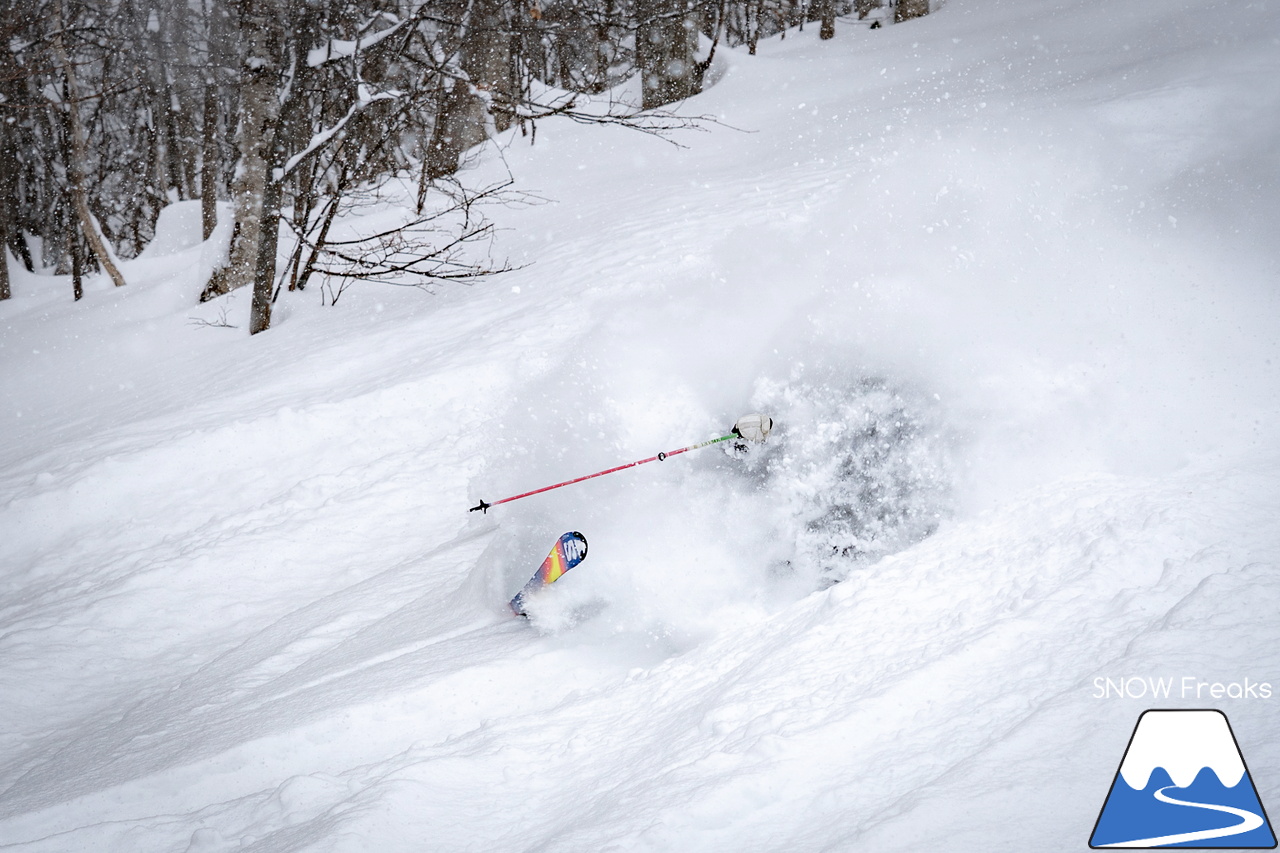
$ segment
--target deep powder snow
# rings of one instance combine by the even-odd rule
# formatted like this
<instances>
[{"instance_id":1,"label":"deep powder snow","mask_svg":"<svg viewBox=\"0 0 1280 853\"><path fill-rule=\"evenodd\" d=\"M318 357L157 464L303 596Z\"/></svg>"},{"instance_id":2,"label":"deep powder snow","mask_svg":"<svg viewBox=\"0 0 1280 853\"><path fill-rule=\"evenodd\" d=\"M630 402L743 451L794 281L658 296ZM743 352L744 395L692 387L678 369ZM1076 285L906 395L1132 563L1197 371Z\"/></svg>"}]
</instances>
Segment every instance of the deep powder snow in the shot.
<instances>
[{"instance_id":1,"label":"deep powder snow","mask_svg":"<svg viewBox=\"0 0 1280 853\"><path fill-rule=\"evenodd\" d=\"M65 278L14 272L14 296L0 312L0 848L36 851L1083 850L1138 714L1147 707L1207 707L1205 695L1096 699L1095 679L1134 676L1280 684L1280 254L1272 233L1280 184L1280 7L1276 3L951 0L927 18L870 32L845 21L829 43L810 28L746 54L724 50L715 86L683 107L723 122L669 144L622 130L542 122L535 146L514 135L485 148L464 176L481 183L507 174L549 203L491 212L515 273L435 294L357 285L330 308L313 292L283 297L271 332L248 338L246 294L195 304L226 235L192 241L189 210L174 208L120 290L99 282L76 304ZM471 515L466 507L716 436L752 409L778 421L770 442L743 455L721 445ZM1280 802L1279 698L1222 700L1264 804ZM504 609L559 533L575 528L590 539L589 559L535 601L527 624Z\"/></svg>"}]
</instances>

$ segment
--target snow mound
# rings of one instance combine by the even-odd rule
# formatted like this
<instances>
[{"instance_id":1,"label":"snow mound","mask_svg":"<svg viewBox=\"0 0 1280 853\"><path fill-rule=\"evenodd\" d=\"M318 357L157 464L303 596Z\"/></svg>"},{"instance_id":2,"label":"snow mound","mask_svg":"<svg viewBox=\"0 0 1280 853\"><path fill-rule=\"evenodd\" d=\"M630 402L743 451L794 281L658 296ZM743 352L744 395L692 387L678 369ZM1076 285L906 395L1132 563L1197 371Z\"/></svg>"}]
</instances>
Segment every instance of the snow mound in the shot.
<instances>
[{"instance_id":1,"label":"snow mound","mask_svg":"<svg viewBox=\"0 0 1280 853\"><path fill-rule=\"evenodd\" d=\"M501 159L483 149L468 176L491 183L508 175L557 204L494 212L512 274L427 297L413 289L355 286L332 308L313 290L280 294L290 320L249 338L246 293L195 306L204 275L226 250L229 216L213 239L193 246L194 204L169 212L151 257L123 262L128 287L93 290L73 304L66 277L20 275L0 317L0 748L0 836L7 851L437 851L1082 850L1144 700L1096 698L1100 675L1273 681L1280 670L1280 341L1274 229L1280 108L1276 3L952 0L926 19L820 42L812 27L726 58L731 72L686 108L725 121L675 147L640 133L545 120L532 148L514 131ZM467 507L718 436L752 408L777 419L771 443L741 455L725 443L474 514ZM1264 801L1280 775L1273 701L1234 700L1226 710ZM567 529L587 535L590 557L531 604L531 626L503 610Z\"/></svg>"},{"instance_id":2,"label":"snow mound","mask_svg":"<svg viewBox=\"0 0 1280 853\"><path fill-rule=\"evenodd\" d=\"M202 241L202 203L198 200L189 200L175 203L167 206L161 210L155 228L155 235L138 256L139 259L150 259L173 255L198 246Z\"/></svg>"}]
</instances>

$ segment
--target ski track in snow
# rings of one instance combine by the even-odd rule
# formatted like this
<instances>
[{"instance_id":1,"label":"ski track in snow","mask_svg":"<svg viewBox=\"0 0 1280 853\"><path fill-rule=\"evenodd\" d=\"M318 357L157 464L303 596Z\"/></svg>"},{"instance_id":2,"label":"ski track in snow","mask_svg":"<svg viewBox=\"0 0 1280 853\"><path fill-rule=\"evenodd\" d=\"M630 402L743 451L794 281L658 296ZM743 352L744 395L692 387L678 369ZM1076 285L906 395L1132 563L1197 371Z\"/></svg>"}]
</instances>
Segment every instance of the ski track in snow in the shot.
<instances>
[{"instance_id":1,"label":"ski track in snow","mask_svg":"<svg viewBox=\"0 0 1280 853\"><path fill-rule=\"evenodd\" d=\"M726 51L724 79L685 108L726 122L675 147L618 131L542 123L533 149L513 138L503 156L520 183L555 203L497 214L518 273L434 296L358 287L330 310L311 297L283 303L267 336L190 325L248 311L245 298L193 307L205 250L175 238L172 254L126 262L127 289L94 288L73 306L62 280L16 274L13 301L0 307L0 650L0 850L49 851L1047 850L1083 847L1143 701L1091 699L1095 676L1192 675L1206 680L1275 679L1280 669L1280 483L1274 221L1280 130L1280 19L1273 4L951 1L926 19L870 33L844 22L832 43L794 32L752 57ZM674 460L468 517L467 506L698 439L744 411L763 379L784 384L818 365L850 378L884 376L933 396L957 437L957 509L930 538L804 597L768 579L769 495L725 493L712 456ZM584 529L593 550L529 624L505 618L505 603L564 529ZM1268 701L1226 705L1265 803L1280 792L1275 716ZM476 178L505 169L491 153Z\"/></svg>"}]
</instances>

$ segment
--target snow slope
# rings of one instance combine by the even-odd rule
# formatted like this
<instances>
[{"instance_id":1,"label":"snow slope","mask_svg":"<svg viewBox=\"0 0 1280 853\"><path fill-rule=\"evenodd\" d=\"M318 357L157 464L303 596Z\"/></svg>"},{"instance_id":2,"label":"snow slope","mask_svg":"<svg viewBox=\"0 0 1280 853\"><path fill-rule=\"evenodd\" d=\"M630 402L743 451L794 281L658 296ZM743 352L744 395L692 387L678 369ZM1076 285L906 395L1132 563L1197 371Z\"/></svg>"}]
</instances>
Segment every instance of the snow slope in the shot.
<instances>
[{"instance_id":1,"label":"snow slope","mask_svg":"<svg viewBox=\"0 0 1280 853\"><path fill-rule=\"evenodd\" d=\"M683 107L722 121L673 145L628 131L543 122L534 147L513 136L468 173L477 183L507 174L552 203L491 213L504 228L497 249L525 267L506 276L436 294L360 286L329 309L312 292L280 303L272 332L248 338L246 294L194 305L215 247L184 240L179 211L157 247L123 267L129 287L94 286L74 305L66 279L18 274L0 313L0 848L26 851L1005 850L1083 849L1138 714L1147 707L1221 707L1229 716L1264 805L1280 796L1277 699L1095 699L1095 677L1160 676L1280 684L1280 299L1273 225L1280 181L1280 8L1276 3L954 0L929 18L872 32L845 22L827 44L809 30L727 58L719 84ZM711 437L757 407L779 421L772 443L745 460L713 448L473 515L468 506ZM894 527L830 529L850 479L837 464L870 426L900 428L869 471ZM531 627L502 611L559 533L586 532L591 556L537 603Z\"/></svg>"}]
</instances>

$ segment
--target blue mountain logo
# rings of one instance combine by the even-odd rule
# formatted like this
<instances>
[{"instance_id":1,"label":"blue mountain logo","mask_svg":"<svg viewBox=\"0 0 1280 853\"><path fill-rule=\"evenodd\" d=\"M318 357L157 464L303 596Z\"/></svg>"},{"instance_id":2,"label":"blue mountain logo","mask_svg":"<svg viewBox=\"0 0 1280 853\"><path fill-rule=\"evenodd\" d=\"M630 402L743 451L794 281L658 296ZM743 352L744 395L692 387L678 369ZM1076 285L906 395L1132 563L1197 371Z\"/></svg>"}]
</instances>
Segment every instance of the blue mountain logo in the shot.
<instances>
[{"instance_id":1,"label":"blue mountain logo","mask_svg":"<svg viewBox=\"0 0 1280 853\"><path fill-rule=\"evenodd\" d=\"M1217 710L1147 710L1140 717L1100 813L1089 844L1091 848L1203 848L1274 849L1278 844L1226 716Z\"/></svg>"}]
</instances>

